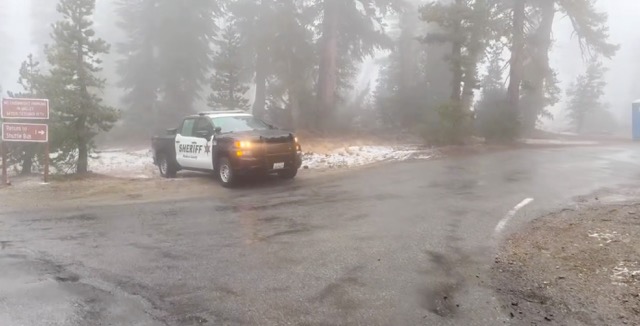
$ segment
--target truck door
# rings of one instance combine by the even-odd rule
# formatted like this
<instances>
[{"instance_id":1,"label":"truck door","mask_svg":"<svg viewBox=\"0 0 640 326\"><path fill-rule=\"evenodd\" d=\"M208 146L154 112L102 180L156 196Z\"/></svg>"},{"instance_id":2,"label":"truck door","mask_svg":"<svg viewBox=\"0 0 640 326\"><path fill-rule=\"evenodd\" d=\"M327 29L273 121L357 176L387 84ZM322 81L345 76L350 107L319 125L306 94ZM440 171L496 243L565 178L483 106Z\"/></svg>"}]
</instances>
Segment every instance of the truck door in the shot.
<instances>
[{"instance_id":1,"label":"truck door","mask_svg":"<svg viewBox=\"0 0 640 326\"><path fill-rule=\"evenodd\" d=\"M175 138L175 145L176 159L179 165L184 168L197 168L196 165L197 157L196 148L197 142L194 136L194 128L196 120L195 118L188 118L183 121L182 127L178 131Z\"/></svg>"},{"instance_id":2,"label":"truck door","mask_svg":"<svg viewBox=\"0 0 640 326\"><path fill-rule=\"evenodd\" d=\"M211 141L213 136L214 128L210 118L205 117L199 117L196 121L194 129L195 140L198 151L197 150L196 168L211 171L213 170L213 164L211 146L212 145Z\"/></svg>"}]
</instances>

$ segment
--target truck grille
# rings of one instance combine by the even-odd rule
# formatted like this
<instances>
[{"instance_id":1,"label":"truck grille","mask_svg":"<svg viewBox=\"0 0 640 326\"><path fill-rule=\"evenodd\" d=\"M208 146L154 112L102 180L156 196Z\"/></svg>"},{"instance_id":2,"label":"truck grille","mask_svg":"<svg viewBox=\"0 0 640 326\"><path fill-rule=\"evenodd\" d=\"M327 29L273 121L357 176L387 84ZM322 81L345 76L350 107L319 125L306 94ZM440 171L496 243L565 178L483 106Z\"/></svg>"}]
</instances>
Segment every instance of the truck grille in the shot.
<instances>
[{"instance_id":1,"label":"truck grille","mask_svg":"<svg viewBox=\"0 0 640 326\"><path fill-rule=\"evenodd\" d=\"M267 155L287 154L295 151L294 143L292 142L288 142L284 143L265 143L265 150Z\"/></svg>"}]
</instances>

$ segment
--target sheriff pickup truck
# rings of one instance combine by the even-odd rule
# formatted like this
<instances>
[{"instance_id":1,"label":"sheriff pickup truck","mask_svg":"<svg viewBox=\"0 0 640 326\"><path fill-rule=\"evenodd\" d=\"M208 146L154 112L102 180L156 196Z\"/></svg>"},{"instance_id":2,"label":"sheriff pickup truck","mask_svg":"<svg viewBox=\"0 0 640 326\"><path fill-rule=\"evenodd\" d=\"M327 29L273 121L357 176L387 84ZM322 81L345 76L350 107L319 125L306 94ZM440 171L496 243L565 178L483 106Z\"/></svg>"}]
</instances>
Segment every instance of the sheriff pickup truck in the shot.
<instances>
[{"instance_id":1,"label":"sheriff pickup truck","mask_svg":"<svg viewBox=\"0 0 640 326\"><path fill-rule=\"evenodd\" d=\"M294 133L278 129L262 121L243 111L209 111L186 117L178 128L168 129L166 135L152 137L153 160L162 177L173 178L179 170L186 170L213 173L217 176L224 187L234 186L239 176L262 174L276 174L285 179L294 179L301 165L301 148Z\"/></svg>"}]
</instances>

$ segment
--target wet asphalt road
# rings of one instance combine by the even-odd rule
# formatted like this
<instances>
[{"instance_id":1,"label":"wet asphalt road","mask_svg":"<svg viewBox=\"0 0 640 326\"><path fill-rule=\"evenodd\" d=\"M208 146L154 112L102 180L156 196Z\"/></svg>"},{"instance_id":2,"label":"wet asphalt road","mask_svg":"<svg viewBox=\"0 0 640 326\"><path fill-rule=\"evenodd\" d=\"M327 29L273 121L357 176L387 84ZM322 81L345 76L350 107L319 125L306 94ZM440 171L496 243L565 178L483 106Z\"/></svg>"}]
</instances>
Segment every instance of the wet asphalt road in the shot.
<instances>
[{"instance_id":1,"label":"wet asphalt road","mask_svg":"<svg viewBox=\"0 0 640 326\"><path fill-rule=\"evenodd\" d=\"M551 211L572 205L577 197L608 187L639 184L640 178L640 147L629 144L605 148L592 147L520 150L438 160L395 163L322 178L300 178L292 182L269 181L224 191L213 183L211 194L199 193L194 200L108 207L62 212L46 212L0 215L0 286L0 325L387 325L492 325L510 323L496 298L488 273L500 238L532 219ZM527 197L535 200L517 213L500 233L495 227L507 212Z\"/></svg>"}]
</instances>

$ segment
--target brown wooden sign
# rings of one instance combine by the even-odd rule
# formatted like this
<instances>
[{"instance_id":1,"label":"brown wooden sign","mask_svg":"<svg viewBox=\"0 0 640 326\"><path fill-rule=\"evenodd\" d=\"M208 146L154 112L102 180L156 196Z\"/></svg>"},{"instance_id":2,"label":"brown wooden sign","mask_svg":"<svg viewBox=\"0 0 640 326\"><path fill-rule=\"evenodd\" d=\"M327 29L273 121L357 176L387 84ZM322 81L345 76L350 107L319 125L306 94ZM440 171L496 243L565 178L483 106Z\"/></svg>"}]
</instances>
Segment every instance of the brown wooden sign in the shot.
<instances>
[{"instance_id":1,"label":"brown wooden sign","mask_svg":"<svg viewBox=\"0 0 640 326\"><path fill-rule=\"evenodd\" d=\"M48 126L44 124L10 123L2 123L2 140L8 142L25 142L44 143L48 142Z\"/></svg>"},{"instance_id":2,"label":"brown wooden sign","mask_svg":"<svg viewBox=\"0 0 640 326\"><path fill-rule=\"evenodd\" d=\"M2 98L1 115L2 119L39 119L44 120L49 119L49 101L45 99L35 99L13 98Z\"/></svg>"}]
</instances>

